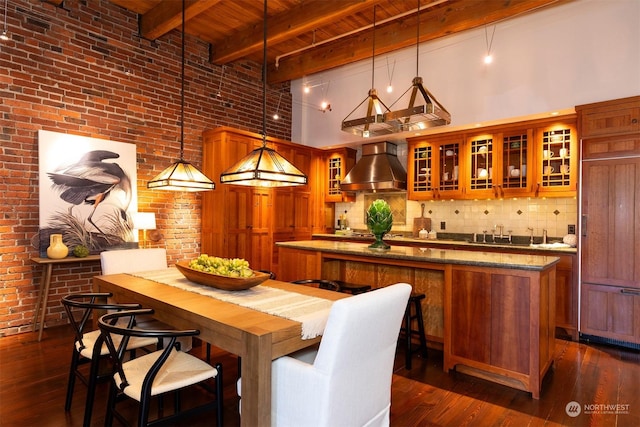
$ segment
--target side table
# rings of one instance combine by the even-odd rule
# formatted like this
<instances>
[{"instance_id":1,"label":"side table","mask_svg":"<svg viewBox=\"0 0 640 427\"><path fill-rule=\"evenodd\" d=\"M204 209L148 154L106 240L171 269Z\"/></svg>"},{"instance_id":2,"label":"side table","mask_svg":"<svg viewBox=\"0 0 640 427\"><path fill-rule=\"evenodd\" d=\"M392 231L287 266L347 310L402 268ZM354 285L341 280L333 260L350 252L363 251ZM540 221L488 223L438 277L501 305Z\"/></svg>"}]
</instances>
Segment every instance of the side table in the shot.
<instances>
[{"instance_id":1,"label":"side table","mask_svg":"<svg viewBox=\"0 0 640 427\"><path fill-rule=\"evenodd\" d=\"M100 255L89 255L89 256L82 258L72 256L61 259L40 258L40 257L31 258L31 261L39 265L43 265L43 270L40 285L38 299L34 313L33 328L34 333L39 327L38 341L41 341L42 333L43 330L49 291L52 274L54 265L59 264L68 264L100 261ZM39 323L40 313L42 311L42 319Z\"/></svg>"}]
</instances>

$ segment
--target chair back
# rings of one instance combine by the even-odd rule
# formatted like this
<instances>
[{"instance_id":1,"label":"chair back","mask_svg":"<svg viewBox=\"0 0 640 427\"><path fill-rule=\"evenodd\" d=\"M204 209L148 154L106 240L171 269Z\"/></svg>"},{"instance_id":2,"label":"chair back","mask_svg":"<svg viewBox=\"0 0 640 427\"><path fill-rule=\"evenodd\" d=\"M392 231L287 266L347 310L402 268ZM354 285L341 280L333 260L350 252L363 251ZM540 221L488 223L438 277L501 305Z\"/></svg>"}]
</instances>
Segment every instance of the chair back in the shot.
<instances>
[{"instance_id":1,"label":"chair back","mask_svg":"<svg viewBox=\"0 0 640 427\"><path fill-rule=\"evenodd\" d=\"M79 343L78 352L86 348L83 339L87 327L93 326L91 321L93 310L107 310L116 311L137 309L142 307L138 304L133 303L129 304L117 304L102 302L113 295L110 293L77 293L68 295L62 298L62 303L70 322L74 329L75 339Z\"/></svg>"},{"instance_id":2,"label":"chair back","mask_svg":"<svg viewBox=\"0 0 640 427\"><path fill-rule=\"evenodd\" d=\"M106 274L131 273L164 269L168 268L166 250L163 248L151 248L149 249L134 249L114 250L104 251L100 253L102 273Z\"/></svg>"},{"instance_id":3,"label":"chair back","mask_svg":"<svg viewBox=\"0 0 640 427\"><path fill-rule=\"evenodd\" d=\"M335 291L339 292L341 290L339 285L334 281L322 279L306 279L300 280L290 282L294 284L299 284L311 286L327 290Z\"/></svg>"},{"instance_id":4,"label":"chair back","mask_svg":"<svg viewBox=\"0 0 640 427\"><path fill-rule=\"evenodd\" d=\"M114 363L114 372L117 373L121 391L129 384L122 366L126 362L125 357L131 337L157 339L159 349L163 347L162 352L149 369L145 376L143 389L143 393L150 397L151 386L155 377L172 352L179 349L176 340L180 337L189 337L198 335L200 331L193 329L186 330L142 329L136 326L136 317L153 314L154 309L134 309L105 314L99 318L98 323L102 336Z\"/></svg>"},{"instance_id":5,"label":"chair back","mask_svg":"<svg viewBox=\"0 0 640 427\"><path fill-rule=\"evenodd\" d=\"M321 416L325 420L317 424L326 426L349 425L362 425L376 419L383 425L388 422L391 394L391 385L394 361L399 332L412 287L403 282L334 302L327 323L313 366L328 378L326 394L318 402L322 402Z\"/></svg>"}]
</instances>

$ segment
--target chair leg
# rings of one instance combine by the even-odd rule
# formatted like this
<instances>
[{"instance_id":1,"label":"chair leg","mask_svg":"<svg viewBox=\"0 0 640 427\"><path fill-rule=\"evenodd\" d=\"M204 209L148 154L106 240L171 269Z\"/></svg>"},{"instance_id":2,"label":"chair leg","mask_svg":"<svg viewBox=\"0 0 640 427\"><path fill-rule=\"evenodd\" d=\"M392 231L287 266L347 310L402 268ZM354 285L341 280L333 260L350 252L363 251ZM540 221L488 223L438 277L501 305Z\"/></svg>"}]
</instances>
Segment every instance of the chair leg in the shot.
<instances>
[{"instance_id":1,"label":"chair leg","mask_svg":"<svg viewBox=\"0 0 640 427\"><path fill-rule=\"evenodd\" d=\"M420 344L420 348L421 352L420 353L423 358L427 358L427 346L425 333L424 328L423 316L420 303L416 301L416 309L417 313L416 314L417 318Z\"/></svg>"},{"instance_id":2,"label":"chair leg","mask_svg":"<svg viewBox=\"0 0 640 427\"><path fill-rule=\"evenodd\" d=\"M113 379L110 383L108 399L106 412L104 424L105 427L111 427L113 423L113 420L118 390Z\"/></svg>"},{"instance_id":3,"label":"chair leg","mask_svg":"<svg viewBox=\"0 0 640 427\"><path fill-rule=\"evenodd\" d=\"M72 354L72 359L70 364L70 368L67 389L65 404L65 411L70 411L71 407L74 389L76 376L76 372L79 360L80 354L76 351L74 343L74 348Z\"/></svg>"},{"instance_id":4,"label":"chair leg","mask_svg":"<svg viewBox=\"0 0 640 427\"><path fill-rule=\"evenodd\" d=\"M90 363L90 371L88 379L87 388L87 393L85 405L84 419L83 426L86 427L91 427L91 422L92 412L95 396L95 392L98 380L99 371L100 365L100 358L98 357L93 359Z\"/></svg>"},{"instance_id":5,"label":"chair leg","mask_svg":"<svg viewBox=\"0 0 640 427\"><path fill-rule=\"evenodd\" d=\"M412 367L412 354L411 331L411 308L410 303L407 307L405 314L405 331L406 339L405 344L406 348L405 361L405 368L409 371Z\"/></svg>"},{"instance_id":6,"label":"chair leg","mask_svg":"<svg viewBox=\"0 0 640 427\"><path fill-rule=\"evenodd\" d=\"M216 393L216 402L217 410L216 408L217 424L218 427L223 427L223 377L222 366L219 362L215 367L217 371L217 375L215 379Z\"/></svg>"}]
</instances>

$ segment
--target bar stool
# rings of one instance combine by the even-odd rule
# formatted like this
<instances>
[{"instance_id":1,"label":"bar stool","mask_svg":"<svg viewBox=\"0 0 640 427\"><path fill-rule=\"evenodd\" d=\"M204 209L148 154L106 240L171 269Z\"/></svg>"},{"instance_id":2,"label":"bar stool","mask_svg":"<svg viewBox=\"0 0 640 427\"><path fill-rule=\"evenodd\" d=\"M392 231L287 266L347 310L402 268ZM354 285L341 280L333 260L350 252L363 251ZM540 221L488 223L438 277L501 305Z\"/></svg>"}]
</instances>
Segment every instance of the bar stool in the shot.
<instances>
[{"instance_id":1,"label":"bar stool","mask_svg":"<svg viewBox=\"0 0 640 427\"><path fill-rule=\"evenodd\" d=\"M425 293L412 293L410 297L406 308L403 325L401 328L401 333L404 333L406 349L405 361L406 369L410 370L412 366L412 355L418 351L422 357L427 357L427 353L426 338L422 313L421 302L425 297ZM414 348L412 341L412 336L418 336L419 340L419 345ZM412 324L415 319L417 325L417 329L412 329Z\"/></svg>"},{"instance_id":2,"label":"bar stool","mask_svg":"<svg viewBox=\"0 0 640 427\"><path fill-rule=\"evenodd\" d=\"M340 287L340 291L354 295L360 294L371 290L371 285L366 285L352 284L337 280L333 282L336 282Z\"/></svg>"}]
</instances>

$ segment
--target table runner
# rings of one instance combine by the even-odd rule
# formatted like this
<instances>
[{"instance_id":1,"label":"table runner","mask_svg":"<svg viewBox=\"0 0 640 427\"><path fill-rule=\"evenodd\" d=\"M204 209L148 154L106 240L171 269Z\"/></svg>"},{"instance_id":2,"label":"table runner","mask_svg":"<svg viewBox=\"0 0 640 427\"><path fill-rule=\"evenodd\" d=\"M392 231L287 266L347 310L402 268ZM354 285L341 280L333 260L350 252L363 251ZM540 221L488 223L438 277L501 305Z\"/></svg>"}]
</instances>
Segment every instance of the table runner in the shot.
<instances>
[{"instance_id":1,"label":"table runner","mask_svg":"<svg viewBox=\"0 0 640 427\"><path fill-rule=\"evenodd\" d=\"M226 291L188 281L174 266L167 269L132 273L130 275L139 277L224 301L273 315L302 323L302 339L311 339L323 334L328 316L333 301L320 298L260 285L241 291Z\"/></svg>"}]
</instances>

